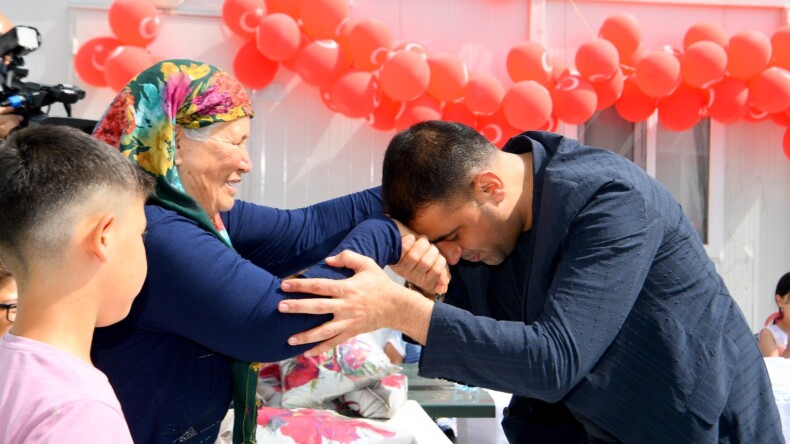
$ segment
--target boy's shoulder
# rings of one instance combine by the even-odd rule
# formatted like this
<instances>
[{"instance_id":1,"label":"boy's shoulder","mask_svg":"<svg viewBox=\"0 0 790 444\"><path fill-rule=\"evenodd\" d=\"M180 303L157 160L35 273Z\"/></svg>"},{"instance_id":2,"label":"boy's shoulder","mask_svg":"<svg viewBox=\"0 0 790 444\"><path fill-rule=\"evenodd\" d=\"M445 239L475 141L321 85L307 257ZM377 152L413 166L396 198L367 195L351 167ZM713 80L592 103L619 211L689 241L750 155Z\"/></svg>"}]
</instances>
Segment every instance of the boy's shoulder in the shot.
<instances>
[{"instance_id":1,"label":"boy's shoulder","mask_svg":"<svg viewBox=\"0 0 790 444\"><path fill-rule=\"evenodd\" d=\"M13 437L24 437L42 430L74 430L85 425L82 417L90 416L102 418L106 425L125 426L121 409L113 390L104 374L79 358L48 344L6 333L0 340L0 374L4 375L0 385L0 425L0 441L17 442Z\"/></svg>"}]
</instances>

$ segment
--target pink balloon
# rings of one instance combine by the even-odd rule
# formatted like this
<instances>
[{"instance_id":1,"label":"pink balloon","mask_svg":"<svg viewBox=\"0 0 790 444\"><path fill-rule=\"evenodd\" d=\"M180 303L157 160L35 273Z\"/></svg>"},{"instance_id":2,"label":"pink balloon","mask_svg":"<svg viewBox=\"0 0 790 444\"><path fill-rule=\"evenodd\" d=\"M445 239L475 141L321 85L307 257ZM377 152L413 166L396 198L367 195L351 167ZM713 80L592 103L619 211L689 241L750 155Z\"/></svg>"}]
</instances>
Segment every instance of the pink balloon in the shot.
<instances>
[{"instance_id":1,"label":"pink balloon","mask_svg":"<svg viewBox=\"0 0 790 444\"><path fill-rule=\"evenodd\" d=\"M546 124L552 113L553 105L551 96L548 90L541 84L533 80L526 80L514 84L507 92L503 100L502 107L505 117L510 125L524 131L537 129Z\"/></svg>"},{"instance_id":2,"label":"pink balloon","mask_svg":"<svg viewBox=\"0 0 790 444\"><path fill-rule=\"evenodd\" d=\"M592 85L597 95L597 110L602 110L614 105L621 95L624 87L624 82L625 78L621 69L618 68L615 73L610 79L599 82L592 82Z\"/></svg>"},{"instance_id":3,"label":"pink balloon","mask_svg":"<svg viewBox=\"0 0 790 444\"><path fill-rule=\"evenodd\" d=\"M709 41L714 43L725 49L728 44L728 36L724 30L718 25L708 22L700 22L695 24L685 33L683 41L683 48L686 49L693 44L702 41Z\"/></svg>"},{"instance_id":4,"label":"pink balloon","mask_svg":"<svg viewBox=\"0 0 790 444\"><path fill-rule=\"evenodd\" d=\"M462 100L446 103L442 111L441 120L461 123L473 128L477 127L477 118L466 106Z\"/></svg>"},{"instance_id":5,"label":"pink balloon","mask_svg":"<svg viewBox=\"0 0 790 444\"><path fill-rule=\"evenodd\" d=\"M618 113L624 120L635 123L646 120L656 110L657 106L658 100L645 94L639 87L636 82L635 78L632 76L625 79L622 94L615 104L616 109Z\"/></svg>"},{"instance_id":6,"label":"pink balloon","mask_svg":"<svg viewBox=\"0 0 790 444\"><path fill-rule=\"evenodd\" d=\"M774 33L771 38L772 54L772 63L776 66L786 69L790 69L790 25L785 25Z\"/></svg>"},{"instance_id":7,"label":"pink balloon","mask_svg":"<svg viewBox=\"0 0 790 444\"><path fill-rule=\"evenodd\" d=\"M384 93L393 99L399 101L409 101L415 99L424 93L429 83L430 77L430 69L425 57L416 52L405 50L401 50L395 52L391 58L384 64L379 75L382 89Z\"/></svg>"},{"instance_id":8,"label":"pink balloon","mask_svg":"<svg viewBox=\"0 0 790 444\"><path fill-rule=\"evenodd\" d=\"M441 111L439 105L436 100L428 96L424 95L413 101L406 103L403 111L396 120L395 125L399 131L403 130L417 123L430 120L439 120L441 117Z\"/></svg>"},{"instance_id":9,"label":"pink balloon","mask_svg":"<svg viewBox=\"0 0 790 444\"><path fill-rule=\"evenodd\" d=\"M478 119L478 131L492 143L501 149L512 137L522 132L510 125L506 118L502 109L493 114L488 116L480 116Z\"/></svg>"},{"instance_id":10,"label":"pink balloon","mask_svg":"<svg viewBox=\"0 0 790 444\"><path fill-rule=\"evenodd\" d=\"M500 107L505 94L504 88L498 79L490 75L479 75L469 80L464 89L464 98L467 106L473 113L484 115L490 115L497 111Z\"/></svg>"},{"instance_id":11,"label":"pink balloon","mask_svg":"<svg viewBox=\"0 0 790 444\"><path fill-rule=\"evenodd\" d=\"M674 131L684 131L690 129L699 122L704 112L704 108L707 101L701 90L682 84L673 94L660 100L658 106L658 116L659 122L667 128Z\"/></svg>"},{"instance_id":12,"label":"pink balloon","mask_svg":"<svg viewBox=\"0 0 790 444\"><path fill-rule=\"evenodd\" d=\"M285 61L295 56L300 45L301 37L299 26L293 18L286 14L280 13L275 13L264 17L257 28L256 37L256 47L263 55L274 61Z\"/></svg>"},{"instance_id":13,"label":"pink balloon","mask_svg":"<svg viewBox=\"0 0 790 444\"><path fill-rule=\"evenodd\" d=\"M612 42L617 49L621 58L633 54L640 46L642 39L642 31L641 26L637 19L633 15L625 13L609 16L603 23L599 31L599 37Z\"/></svg>"}]
</instances>

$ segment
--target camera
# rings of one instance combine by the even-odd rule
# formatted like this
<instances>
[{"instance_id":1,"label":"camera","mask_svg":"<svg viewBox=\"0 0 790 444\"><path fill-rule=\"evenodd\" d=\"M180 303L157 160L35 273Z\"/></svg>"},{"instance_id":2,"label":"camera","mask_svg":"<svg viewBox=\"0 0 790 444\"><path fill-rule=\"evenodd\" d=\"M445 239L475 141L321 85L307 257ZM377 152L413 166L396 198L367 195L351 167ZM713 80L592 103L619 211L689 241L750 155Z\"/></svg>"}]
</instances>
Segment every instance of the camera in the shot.
<instances>
[{"instance_id":1,"label":"camera","mask_svg":"<svg viewBox=\"0 0 790 444\"><path fill-rule=\"evenodd\" d=\"M14 113L25 117L20 126L44 124L58 124L71 126L79 128L86 132L91 132L95 121L71 118L71 105L85 97L85 92L77 86L66 84L49 85L23 81L29 71L24 66L23 56L39 48L42 40L39 31L35 28L27 26L17 26L0 36L0 95L0 106L10 106L14 108ZM48 116L49 106L55 103L62 103L66 111L68 118L57 118Z\"/></svg>"}]
</instances>

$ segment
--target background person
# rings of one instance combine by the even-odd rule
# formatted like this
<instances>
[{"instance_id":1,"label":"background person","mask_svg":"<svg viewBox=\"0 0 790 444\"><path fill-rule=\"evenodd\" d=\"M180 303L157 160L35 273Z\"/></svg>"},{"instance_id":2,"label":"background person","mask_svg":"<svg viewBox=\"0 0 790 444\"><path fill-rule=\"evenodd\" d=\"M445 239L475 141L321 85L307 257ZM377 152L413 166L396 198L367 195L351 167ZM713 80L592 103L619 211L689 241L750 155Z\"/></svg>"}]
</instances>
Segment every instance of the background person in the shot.
<instances>
[{"instance_id":1,"label":"background person","mask_svg":"<svg viewBox=\"0 0 790 444\"><path fill-rule=\"evenodd\" d=\"M156 193L145 207L148 229L145 241L149 272L142 290L127 319L114 326L96 331L92 356L98 368L106 372L120 399L135 442L213 442L233 397L235 410L234 442L254 440L256 406L254 402L258 365L252 362L274 362L297 355L308 347L288 345L287 337L331 319L327 316L282 316L275 307L287 295L280 290L280 277L299 273L305 276L342 277L346 274L318 262L335 249L352 249L375 259L380 266L399 262L401 235L394 222L383 215L378 189L369 190L297 210L280 210L235 200L236 186L252 166L246 149L252 111L246 91L233 77L211 65L189 60L166 60L142 72L118 94L97 126L94 135L114 146L157 180ZM430 266L419 275L406 271L406 278L434 287L446 264L433 246Z\"/></svg>"},{"instance_id":2,"label":"background person","mask_svg":"<svg viewBox=\"0 0 790 444\"><path fill-rule=\"evenodd\" d=\"M763 356L767 357L782 356L787 349L788 339L788 332L790 332L790 316L785 316L785 313L790 313L790 271L781 277L777 284L774 299L779 311L770 317L768 325L761 330L759 338L759 346Z\"/></svg>"},{"instance_id":3,"label":"background person","mask_svg":"<svg viewBox=\"0 0 790 444\"><path fill-rule=\"evenodd\" d=\"M348 251L327 261L333 265L348 266L358 273L345 281L301 280L283 282L283 289L333 296L333 300L283 300L281 310L291 313L333 313L338 324L347 313L365 313L352 321L357 328L318 328L295 337L298 344L331 338L308 353L317 352L359 329L385 327L398 329L424 345L420 365L420 375L445 378L514 394L502 425L510 442L782 442L781 427L765 365L747 323L707 255L694 228L670 193L633 163L610 151L588 147L556 134L529 131L511 139L501 152L472 128L459 124L431 120L402 131L392 140L385 155L382 185L386 211L435 243L452 266L453 278L444 303L434 303L385 280L382 271L367 259Z\"/></svg>"},{"instance_id":4,"label":"background person","mask_svg":"<svg viewBox=\"0 0 790 444\"><path fill-rule=\"evenodd\" d=\"M0 258L12 270L19 286L18 313L11 331L0 339L0 443L133 443L118 401L105 375L92 366L89 354L94 327L114 324L126 315L143 282L146 272L145 252L142 239L146 224L143 208L144 200L153 187L153 181L111 147L75 129L55 126L41 126L14 133L0 148L0 243Z\"/></svg>"}]
</instances>

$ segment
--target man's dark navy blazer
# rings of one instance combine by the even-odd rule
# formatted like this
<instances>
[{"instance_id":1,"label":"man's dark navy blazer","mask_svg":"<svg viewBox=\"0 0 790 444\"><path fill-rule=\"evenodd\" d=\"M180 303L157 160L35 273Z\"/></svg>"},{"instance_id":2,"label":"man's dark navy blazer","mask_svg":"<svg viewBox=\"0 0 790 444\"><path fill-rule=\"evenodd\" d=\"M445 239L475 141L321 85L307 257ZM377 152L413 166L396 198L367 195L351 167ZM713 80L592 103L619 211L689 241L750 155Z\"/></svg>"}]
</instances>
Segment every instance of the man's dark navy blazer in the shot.
<instances>
[{"instance_id":1,"label":"man's dark navy blazer","mask_svg":"<svg viewBox=\"0 0 790 444\"><path fill-rule=\"evenodd\" d=\"M494 267L462 261L455 268L446 304L436 303L419 371L425 376L442 377L516 394L503 424L511 442L554 442L619 441L633 443L782 442L780 421L761 354L745 319L715 269L690 221L668 191L634 164L611 151L584 146L555 134L529 131L510 140L504 150L515 153L534 152L533 225L503 264Z\"/></svg>"}]
</instances>

